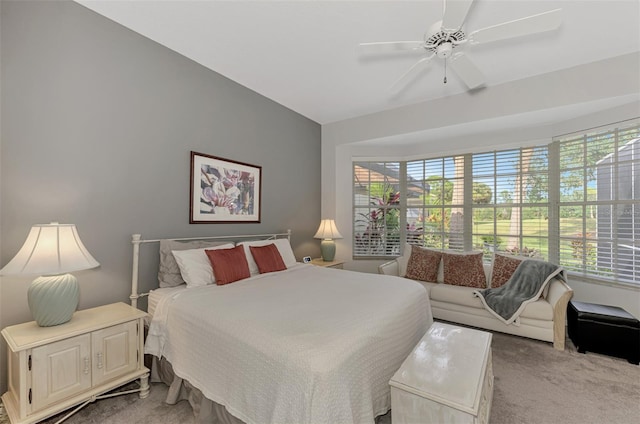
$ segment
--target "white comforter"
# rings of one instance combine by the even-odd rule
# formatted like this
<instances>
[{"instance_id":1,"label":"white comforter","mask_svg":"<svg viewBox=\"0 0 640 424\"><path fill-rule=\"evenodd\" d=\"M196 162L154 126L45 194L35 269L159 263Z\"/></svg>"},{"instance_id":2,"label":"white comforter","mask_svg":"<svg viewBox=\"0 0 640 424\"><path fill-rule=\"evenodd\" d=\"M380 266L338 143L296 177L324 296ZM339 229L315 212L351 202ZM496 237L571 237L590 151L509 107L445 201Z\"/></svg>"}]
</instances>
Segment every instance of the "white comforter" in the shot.
<instances>
[{"instance_id":1,"label":"white comforter","mask_svg":"<svg viewBox=\"0 0 640 424\"><path fill-rule=\"evenodd\" d=\"M230 413L249 424L284 423L308 424L373 423L375 416L385 413L391 407L388 381L433 321L427 295L422 285L406 279L302 265L297 265L285 271L261 275L223 286L212 285L180 291L162 300L156 308L144 351L159 357L164 356L172 363L175 373L200 389L207 398L225 406Z\"/></svg>"}]
</instances>

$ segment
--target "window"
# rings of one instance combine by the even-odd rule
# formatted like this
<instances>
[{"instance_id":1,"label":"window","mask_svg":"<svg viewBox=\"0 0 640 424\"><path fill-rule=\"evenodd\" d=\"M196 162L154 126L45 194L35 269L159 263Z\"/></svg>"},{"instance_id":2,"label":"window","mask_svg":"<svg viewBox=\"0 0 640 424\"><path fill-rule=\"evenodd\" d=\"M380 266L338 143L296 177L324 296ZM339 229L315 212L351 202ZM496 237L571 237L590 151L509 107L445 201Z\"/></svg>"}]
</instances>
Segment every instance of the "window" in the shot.
<instances>
[{"instance_id":1,"label":"window","mask_svg":"<svg viewBox=\"0 0 640 424\"><path fill-rule=\"evenodd\" d=\"M640 281L640 242L636 241L640 236L640 141L640 125L634 124L598 130L556 138L553 142L559 145L559 262L568 270L588 276L594 276L631 283Z\"/></svg>"},{"instance_id":2,"label":"window","mask_svg":"<svg viewBox=\"0 0 640 424\"><path fill-rule=\"evenodd\" d=\"M489 253L496 251L508 252L515 255L543 258L548 258L549 234L548 224L549 212L548 177L548 147L538 147L507 150L473 155L472 170L473 191L472 198L472 223L473 247Z\"/></svg>"},{"instance_id":3,"label":"window","mask_svg":"<svg viewBox=\"0 0 640 424\"><path fill-rule=\"evenodd\" d=\"M354 162L354 258L398 256L404 242L442 249L483 250L488 258L495 251L540 258L561 264L570 272L620 283L640 283L640 242L634 241L640 239L640 122L635 120L608 127L557 137L548 145L398 162Z\"/></svg>"},{"instance_id":4,"label":"window","mask_svg":"<svg viewBox=\"0 0 640 424\"><path fill-rule=\"evenodd\" d=\"M419 244L434 248L446 248L462 250L464 246L463 230L464 204L464 156L449 157L407 162L407 199L406 218L407 224L406 241L412 244Z\"/></svg>"},{"instance_id":5,"label":"window","mask_svg":"<svg viewBox=\"0 0 640 424\"><path fill-rule=\"evenodd\" d=\"M354 171L354 219L353 244L354 256L363 257L396 256L400 254L400 177L401 171L399 162L355 162L353 167Z\"/></svg>"}]
</instances>

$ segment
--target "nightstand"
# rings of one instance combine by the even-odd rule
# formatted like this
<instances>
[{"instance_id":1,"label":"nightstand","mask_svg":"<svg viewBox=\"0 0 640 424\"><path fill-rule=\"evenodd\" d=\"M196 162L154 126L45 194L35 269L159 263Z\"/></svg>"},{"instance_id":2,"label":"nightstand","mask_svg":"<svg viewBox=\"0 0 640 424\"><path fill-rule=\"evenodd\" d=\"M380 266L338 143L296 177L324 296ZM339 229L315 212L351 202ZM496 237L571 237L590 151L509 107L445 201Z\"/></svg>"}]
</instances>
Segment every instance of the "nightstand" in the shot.
<instances>
[{"instance_id":1,"label":"nightstand","mask_svg":"<svg viewBox=\"0 0 640 424\"><path fill-rule=\"evenodd\" d=\"M344 266L345 261L338 260L330 261L325 261L321 258L314 258L316 259L312 259L311 264L317 266L325 267L328 268L343 269L343 264Z\"/></svg>"},{"instance_id":2,"label":"nightstand","mask_svg":"<svg viewBox=\"0 0 640 424\"><path fill-rule=\"evenodd\" d=\"M39 327L35 321L4 328L1 333L8 345L8 391L2 395L2 400L12 424L35 423L77 405L63 420L87 404L103 397L109 397L115 395L105 393L139 378L141 388L120 392L124 394L138 392L141 399L149 396L149 371L143 364L143 321L146 313L122 302L76 312L68 323L50 327Z\"/></svg>"}]
</instances>

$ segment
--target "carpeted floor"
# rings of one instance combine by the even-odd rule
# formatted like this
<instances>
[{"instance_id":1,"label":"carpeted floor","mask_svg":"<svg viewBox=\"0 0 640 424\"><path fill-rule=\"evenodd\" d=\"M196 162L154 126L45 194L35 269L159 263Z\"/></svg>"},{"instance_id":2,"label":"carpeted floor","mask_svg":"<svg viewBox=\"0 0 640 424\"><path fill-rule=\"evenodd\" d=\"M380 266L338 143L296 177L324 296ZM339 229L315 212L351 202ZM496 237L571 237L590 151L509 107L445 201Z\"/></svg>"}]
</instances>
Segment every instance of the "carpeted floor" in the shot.
<instances>
[{"instance_id":1,"label":"carpeted floor","mask_svg":"<svg viewBox=\"0 0 640 424\"><path fill-rule=\"evenodd\" d=\"M492 348L495 379L494 394L490 422L494 424L591 424L636 424L640 422L640 367L629 363L625 360L591 353L579 354L568 340L568 348L563 352L553 349L551 344L494 332ZM146 399L139 399L136 393L102 400L91 404L65 422L69 424L131 424L135 423L174 424L195 423L190 405L184 401L172 407L163 403L167 390L165 386L153 383L150 396ZM378 419L378 424L391 424L390 413ZM47 424L53 424L65 414L43 421ZM0 416L0 424L7 422L5 417Z\"/></svg>"},{"instance_id":2,"label":"carpeted floor","mask_svg":"<svg viewBox=\"0 0 640 424\"><path fill-rule=\"evenodd\" d=\"M495 378L493 402L490 421L495 424L541 423L584 424L610 424L639 423L640 411L640 367L629 363L625 360L591 353L580 354L568 339L565 352L554 350L550 344L494 332L493 345L493 358Z\"/></svg>"}]
</instances>

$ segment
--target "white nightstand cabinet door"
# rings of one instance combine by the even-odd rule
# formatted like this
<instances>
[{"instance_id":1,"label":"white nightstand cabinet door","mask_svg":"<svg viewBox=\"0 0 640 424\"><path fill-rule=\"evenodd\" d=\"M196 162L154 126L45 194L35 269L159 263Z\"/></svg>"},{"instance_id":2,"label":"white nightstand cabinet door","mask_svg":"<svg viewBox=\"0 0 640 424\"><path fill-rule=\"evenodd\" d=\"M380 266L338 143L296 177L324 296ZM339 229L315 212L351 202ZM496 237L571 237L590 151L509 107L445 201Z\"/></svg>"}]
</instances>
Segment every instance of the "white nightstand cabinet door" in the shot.
<instances>
[{"instance_id":1,"label":"white nightstand cabinet door","mask_svg":"<svg viewBox=\"0 0 640 424\"><path fill-rule=\"evenodd\" d=\"M90 343L91 339L88 333L32 349L32 372L33 378L32 409L35 411L91 388L91 364Z\"/></svg>"},{"instance_id":2,"label":"white nightstand cabinet door","mask_svg":"<svg viewBox=\"0 0 640 424\"><path fill-rule=\"evenodd\" d=\"M93 385L97 385L136 370L138 366L138 357L137 344L138 340L137 327L137 322L133 321L96 331L92 333L93 371Z\"/></svg>"}]
</instances>

